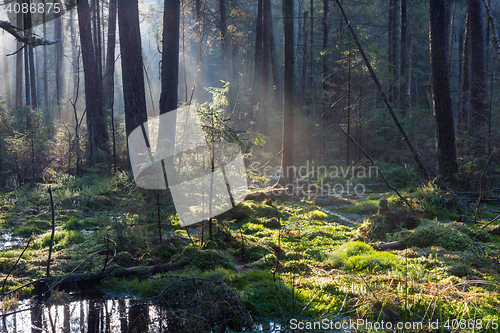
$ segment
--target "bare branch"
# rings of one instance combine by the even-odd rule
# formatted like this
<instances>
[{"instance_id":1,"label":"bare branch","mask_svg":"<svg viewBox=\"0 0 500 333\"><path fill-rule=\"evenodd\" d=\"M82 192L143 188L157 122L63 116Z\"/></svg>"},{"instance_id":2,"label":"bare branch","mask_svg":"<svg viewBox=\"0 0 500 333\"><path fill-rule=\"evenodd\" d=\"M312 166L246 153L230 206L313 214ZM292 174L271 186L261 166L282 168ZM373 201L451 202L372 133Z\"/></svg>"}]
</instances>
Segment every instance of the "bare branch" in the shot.
<instances>
[{"instance_id":1,"label":"bare branch","mask_svg":"<svg viewBox=\"0 0 500 333\"><path fill-rule=\"evenodd\" d=\"M46 40L42 38L36 37L36 35L27 33L23 35L19 33L19 29L13 26L10 22L6 21L0 21L0 28L3 29L12 35L20 42L26 45L30 45L34 47L42 45L52 45L58 42L58 40Z\"/></svg>"}]
</instances>

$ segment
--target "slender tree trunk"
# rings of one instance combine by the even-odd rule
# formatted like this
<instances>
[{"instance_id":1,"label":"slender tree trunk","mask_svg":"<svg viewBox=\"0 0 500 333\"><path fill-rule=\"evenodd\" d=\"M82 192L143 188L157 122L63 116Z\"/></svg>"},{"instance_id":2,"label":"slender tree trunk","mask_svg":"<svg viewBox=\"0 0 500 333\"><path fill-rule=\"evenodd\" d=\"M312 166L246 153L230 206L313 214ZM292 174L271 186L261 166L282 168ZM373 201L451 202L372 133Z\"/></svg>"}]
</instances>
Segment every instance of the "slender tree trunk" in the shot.
<instances>
[{"instance_id":1,"label":"slender tree trunk","mask_svg":"<svg viewBox=\"0 0 500 333\"><path fill-rule=\"evenodd\" d=\"M400 96L400 105L402 117L405 117L407 112L409 102L407 93L408 89L407 64L408 57L407 40L407 0L401 0L401 50L400 67L401 73Z\"/></svg>"},{"instance_id":2,"label":"slender tree trunk","mask_svg":"<svg viewBox=\"0 0 500 333\"><path fill-rule=\"evenodd\" d=\"M307 29L306 25L308 16L308 11L304 12L303 33L302 49L303 53L302 58L302 66L301 83L300 104L300 108L301 108L305 105L307 78L307 38L308 34L307 33Z\"/></svg>"},{"instance_id":3,"label":"slender tree trunk","mask_svg":"<svg viewBox=\"0 0 500 333\"><path fill-rule=\"evenodd\" d=\"M394 97L394 106L398 107L399 105L398 98L399 100L399 63L398 30L399 23L398 14L399 0L393 0L394 7L392 8L393 14L393 22L392 45L392 63L393 73L392 82Z\"/></svg>"},{"instance_id":4,"label":"slender tree trunk","mask_svg":"<svg viewBox=\"0 0 500 333\"><path fill-rule=\"evenodd\" d=\"M254 73L252 93L251 108L252 106L250 121L258 122L258 114L255 114L255 108L259 108L261 103L262 93L262 55L262 42L263 40L262 35L263 23L262 16L263 0L258 0L258 8L256 20L256 27L254 67Z\"/></svg>"},{"instance_id":5,"label":"slender tree trunk","mask_svg":"<svg viewBox=\"0 0 500 333\"><path fill-rule=\"evenodd\" d=\"M263 134L266 135L268 134L268 121L269 99L269 57L270 53L269 42L269 19L270 7L271 5L270 0L263 0L262 19L262 95L261 116L260 127Z\"/></svg>"},{"instance_id":6,"label":"slender tree trunk","mask_svg":"<svg viewBox=\"0 0 500 333\"><path fill-rule=\"evenodd\" d=\"M393 55L394 51L393 47L394 23L394 17L395 13L394 6L394 0L390 0L389 7L388 31L388 62L390 82L389 85L388 94L389 102L394 105L394 89L393 80L394 76Z\"/></svg>"},{"instance_id":7,"label":"slender tree trunk","mask_svg":"<svg viewBox=\"0 0 500 333\"><path fill-rule=\"evenodd\" d=\"M95 69L97 65L94 55L95 55L92 40L92 36L90 14L90 8L87 0L80 0L77 5L81 44L83 65L84 69L87 117L87 125L89 133L89 155L88 162L91 167L94 162L100 163L105 161L105 157L109 155L107 146L108 140L108 134L106 126L106 122L103 110L99 87L100 87L100 79Z\"/></svg>"},{"instance_id":8,"label":"slender tree trunk","mask_svg":"<svg viewBox=\"0 0 500 333\"><path fill-rule=\"evenodd\" d=\"M160 115L176 109L178 101L178 79L179 57L179 34L180 12L180 0L165 0L165 6L163 28L163 44L161 80Z\"/></svg>"},{"instance_id":9,"label":"slender tree trunk","mask_svg":"<svg viewBox=\"0 0 500 333\"><path fill-rule=\"evenodd\" d=\"M10 84L9 62L9 60L7 56L6 56L8 48L8 44L7 42L8 40L5 35L5 32L3 32L2 45L4 50L3 59L3 66L4 80L6 95L7 106L8 108L12 108L12 100Z\"/></svg>"},{"instance_id":10,"label":"slender tree trunk","mask_svg":"<svg viewBox=\"0 0 500 333\"><path fill-rule=\"evenodd\" d=\"M485 98L487 94L485 64L485 46L483 30L483 17L481 0L468 0L468 10L470 22L470 43L471 60L470 64L471 78L471 117L470 128L472 149L472 153L476 156L480 156L486 153L486 136L487 131L485 127L487 118L486 115Z\"/></svg>"},{"instance_id":11,"label":"slender tree trunk","mask_svg":"<svg viewBox=\"0 0 500 333\"><path fill-rule=\"evenodd\" d=\"M56 96L59 115L59 119L61 122L61 103L64 98L64 83L63 60L63 49L64 41L63 43L62 24L62 17L59 17L54 20L54 38L60 41L55 45L55 51L56 75Z\"/></svg>"},{"instance_id":12,"label":"slender tree trunk","mask_svg":"<svg viewBox=\"0 0 500 333\"><path fill-rule=\"evenodd\" d=\"M294 90L294 5L293 1L282 1L283 8L284 30L284 107L283 124L282 151L281 170L282 168L281 184L287 187L291 187L293 180L293 142L294 124L293 120L294 116L293 108Z\"/></svg>"},{"instance_id":13,"label":"slender tree trunk","mask_svg":"<svg viewBox=\"0 0 500 333\"><path fill-rule=\"evenodd\" d=\"M44 103L43 101L44 108L48 109L49 108L48 95L48 82L47 78L48 74L48 70L47 69L48 65L47 48L43 47L43 83L44 99ZM43 39L47 39L46 15L45 11L42 15L43 25ZM50 116L53 117L53 113L51 111Z\"/></svg>"},{"instance_id":14,"label":"slender tree trunk","mask_svg":"<svg viewBox=\"0 0 500 333\"><path fill-rule=\"evenodd\" d=\"M277 112L280 113L282 112L283 104L283 91L282 84L279 71L278 70L278 65L277 61L275 40L274 36L273 19L272 15L271 6L269 6L269 11L268 15L269 19L269 39L270 57L272 70L275 101Z\"/></svg>"},{"instance_id":15,"label":"slender tree trunk","mask_svg":"<svg viewBox=\"0 0 500 333\"><path fill-rule=\"evenodd\" d=\"M110 0L109 5L109 13L108 30L106 59L106 63L104 76L103 80L104 100L104 105L105 109L113 111L114 93L114 84L115 62L116 33L117 5L117 0Z\"/></svg>"},{"instance_id":16,"label":"slender tree trunk","mask_svg":"<svg viewBox=\"0 0 500 333\"><path fill-rule=\"evenodd\" d=\"M229 65L228 46L227 39L228 35L227 28L227 23L226 0L219 0L220 16L220 23L221 45L221 79L225 81L229 80Z\"/></svg>"},{"instance_id":17,"label":"slender tree trunk","mask_svg":"<svg viewBox=\"0 0 500 333\"><path fill-rule=\"evenodd\" d=\"M468 141L469 134L468 134L470 106L470 21L469 16L467 13L466 24L465 39L463 43L462 68L461 84L460 89L458 112L457 130L457 134L459 142L458 146L460 155L463 159Z\"/></svg>"},{"instance_id":18,"label":"slender tree trunk","mask_svg":"<svg viewBox=\"0 0 500 333\"><path fill-rule=\"evenodd\" d=\"M436 122L437 151L438 167L438 174L450 180L457 171L458 167L456 162L455 139L453 115L450 88L448 68L446 27L447 23L446 16L446 0L429 0L430 18L430 37L432 84L432 92L434 113Z\"/></svg>"},{"instance_id":19,"label":"slender tree trunk","mask_svg":"<svg viewBox=\"0 0 500 333\"><path fill-rule=\"evenodd\" d=\"M328 88L328 81L327 81L329 69L328 66L328 54L327 50L328 42L328 0L323 0L323 18L322 22L323 34L323 81L322 88L323 92L322 97L322 124L323 132L326 128L327 124L329 107ZM324 135L322 138L322 148L324 157L326 158L326 143Z\"/></svg>"},{"instance_id":20,"label":"slender tree trunk","mask_svg":"<svg viewBox=\"0 0 500 333\"><path fill-rule=\"evenodd\" d=\"M22 76L23 68L23 52L18 52L16 56L16 74L15 78L16 92L16 108L21 108L23 105L23 90L22 86L23 82L23 74ZM20 11L17 16L17 21L19 26L22 26L23 16ZM23 46L18 40L17 45L18 50ZM23 0L18 0L18 3L21 4Z\"/></svg>"}]
</instances>

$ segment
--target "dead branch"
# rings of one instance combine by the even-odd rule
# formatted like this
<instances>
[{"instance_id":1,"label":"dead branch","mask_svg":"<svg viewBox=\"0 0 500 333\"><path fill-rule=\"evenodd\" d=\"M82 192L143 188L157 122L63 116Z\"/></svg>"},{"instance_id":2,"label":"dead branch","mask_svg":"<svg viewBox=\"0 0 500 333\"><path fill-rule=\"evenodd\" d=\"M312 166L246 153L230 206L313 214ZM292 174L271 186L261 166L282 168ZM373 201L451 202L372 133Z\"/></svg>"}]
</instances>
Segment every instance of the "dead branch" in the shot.
<instances>
[{"instance_id":1,"label":"dead branch","mask_svg":"<svg viewBox=\"0 0 500 333\"><path fill-rule=\"evenodd\" d=\"M424 177L429 177L429 173L425 167L422 163L419 157L401 124L398 119L377 76L371 65L365 52L360 42L345 13L344 9L339 0L335 0L350 32L354 41L355 42L368 70L380 93L383 100L387 107L389 112L395 123L398 129L409 149L417 165L419 170Z\"/></svg>"},{"instance_id":2,"label":"dead branch","mask_svg":"<svg viewBox=\"0 0 500 333\"><path fill-rule=\"evenodd\" d=\"M16 262L7 275L3 282L2 289L2 296L5 296L6 294L4 292L5 285L8 278L14 269L17 265L19 261L28 247L33 238L34 237L30 237L24 249L18 258Z\"/></svg>"},{"instance_id":3,"label":"dead branch","mask_svg":"<svg viewBox=\"0 0 500 333\"><path fill-rule=\"evenodd\" d=\"M379 245L378 248L380 250L386 250L390 249L399 250L407 248L405 247L407 246L403 243L399 241L394 241L396 242L392 242Z\"/></svg>"},{"instance_id":4,"label":"dead branch","mask_svg":"<svg viewBox=\"0 0 500 333\"><path fill-rule=\"evenodd\" d=\"M36 35L27 33L23 35L17 30L21 30L13 26L10 22L6 21L0 21L0 28L3 29L16 38L20 42L26 45L30 45L34 47L42 45L52 45L58 42L58 40L46 40L42 38L36 37Z\"/></svg>"},{"instance_id":5,"label":"dead branch","mask_svg":"<svg viewBox=\"0 0 500 333\"><path fill-rule=\"evenodd\" d=\"M360 150L370 161L377 169L381 176L384 180L388 187L392 189L405 203L411 210L413 213L413 208L407 200L399 193L397 189L390 184L386 178L383 173L373 160L361 147L345 130L341 127L342 132L357 146Z\"/></svg>"}]
</instances>

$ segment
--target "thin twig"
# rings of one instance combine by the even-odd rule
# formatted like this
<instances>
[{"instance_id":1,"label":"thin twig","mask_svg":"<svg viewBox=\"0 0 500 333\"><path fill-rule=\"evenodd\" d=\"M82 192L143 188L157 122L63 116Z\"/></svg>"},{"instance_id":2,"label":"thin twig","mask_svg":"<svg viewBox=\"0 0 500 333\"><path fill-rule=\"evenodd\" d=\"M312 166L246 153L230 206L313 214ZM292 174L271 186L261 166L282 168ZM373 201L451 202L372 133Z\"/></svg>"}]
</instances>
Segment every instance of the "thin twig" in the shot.
<instances>
[{"instance_id":1,"label":"thin twig","mask_svg":"<svg viewBox=\"0 0 500 333\"><path fill-rule=\"evenodd\" d=\"M34 237L30 237L30 238L27 243L24 249L18 258L15 264L11 269L6 277L3 282L2 289L2 296L5 296L4 289L6 282L8 278L17 265L22 256L28 247L33 238Z\"/></svg>"},{"instance_id":2,"label":"thin twig","mask_svg":"<svg viewBox=\"0 0 500 333\"><path fill-rule=\"evenodd\" d=\"M390 184L379 167L377 166L373 160L361 147L345 130L341 127L342 132L357 146L360 150L370 161L377 169L381 176L384 180L389 188L391 188L405 203L412 211L413 213L413 208L407 200L399 193L397 189Z\"/></svg>"},{"instance_id":3,"label":"thin twig","mask_svg":"<svg viewBox=\"0 0 500 333\"><path fill-rule=\"evenodd\" d=\"M488 226L492 224L494 222L500 218L500 215L499 215L494 218L487 224L482 227L482 229L484 229Z\"/></svg>"}]
</instances>

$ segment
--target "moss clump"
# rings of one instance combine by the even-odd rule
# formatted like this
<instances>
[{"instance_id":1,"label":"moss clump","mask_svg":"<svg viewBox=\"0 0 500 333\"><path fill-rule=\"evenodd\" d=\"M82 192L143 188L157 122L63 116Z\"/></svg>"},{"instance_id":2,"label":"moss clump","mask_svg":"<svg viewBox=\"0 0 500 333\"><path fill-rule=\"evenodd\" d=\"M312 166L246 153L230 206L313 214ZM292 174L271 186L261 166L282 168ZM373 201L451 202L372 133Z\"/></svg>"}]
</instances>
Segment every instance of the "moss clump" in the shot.
<instances>
[{"instance_id":1,"label":"moss clump","mask_svg":"<svg viewBox=\"0 0 500 333\"><path fill-rule=\"evenodd\" d=\"M20 226L22 227L17 227L13 229L12 234L15 236L29 236L35 234L40 234L44 232L44 230L34 226Z\"/></svg>"},{"instance_id":2,"label":"moss clump","mask_svg":"<svg viewBox=\"0 0 500 333\"><path fill-rule=\"evenodd\" d=\"M327 218L328 216L329 215L324 212L319 210L315 210L305 214L305 219L311 220L313 219L318 220L322 220Z\"/></svg>"},{"instance_id":3,"label":"moss clump","mask_svg":"<svg viewBox=\"0 0 500 333\"><path fill-rule=\"evenodd\" d=\"M57 230L54 234L54 249L57 250L61 249L68 245L77 244L83 243L86 239L84 235L80 232L72 230ZM51 232L47 232L41 236L35 243L42 248L49 247L51 238Z\"/></svg>"},{"instance_id":4,"label":"moss clump","mask_svg":"<svg viewBox=\"0 0 500 333\"><path fill-rule=\"evenodd\" d=\"M257 261L261 259L267 255L273 253L273 251L267 247L255 244L251 244L244 249L245 250L239 249L236 253L242 254L243 257L246 262L253 262Z\"/></svg>"},{"instance_id":5,"label":"moss clump","mask_svg":"<svg viewBox=\"0 0 500 333\"><path fill-rule=\"evenodd\" d=\"M464 277L472 275L472 270L470 266L465 263L453 263L453 265L448 268L447 271L449 274L454 275L458 277Z\"/></svg>"},{"instance_id":6,"label":"moss clump","mask_svg":"<svg viewBox=\"0 0 500 333\"><path fill-rule=\"evenodd\" d=\"M448 250L457 251L463 251L468 250L472 242L471 238L468 235L457 229L455 224L442 224L433 222L414 230L404 230L394 234L394 239L404 242L408 246L413 246L423 248L431 246L440 246Z\"/></svg>"},{"instance_id":7,"label":"moss clump","mask_svg":"<svg viewBox=\"0 0 500 333\"><path fill-rule=\"evenodd\" d=\"M71 217L68 221L67 220L65 224L63 227L64 230L75 230L79 228L80 226L80 220L75 217Z\"/></svg>"},{"instance_id":8,"label":"moss clump","mask_svg":"<svg viewBox=\"0 0 500 333\"><path fill-rule=\"evenodd\" d=\"M399 231L403 229L412 229L418 226L420 222L418 218L409 213L405 208L401 208L391 209L384 205L381 200L382 205L379 209L379 213L373 217L367 218L358 230L358 239L365 240L386 240L387 234Z\"/></svg>"},{"instance_id":9,"label":"moss clump","mask_svg":"<svg viewBox=\"0 0 500 333\"><path fill-rule=\"evenodd\" d=\"M334 252L328 254L324 262L335 268L338 268L346 270L354 269L359 271L367 269L371 271L388 268L394 266L398 261L397 257L391 253L378 251L374 250L371 246L365 243L357 241L344 244Z\"/></svg>"},{"instance_id":10,"label":"moss clump","mask_svg":"<svg viewBox=\"0 0 500 333\"><path fill-rule=\"evenodd\" d=\"M234 268L234 264L232 258L227 254L216 250L208 249L202 250L196 247L190 246L186 246L181 253L173 257L171 260L180 264L184 264L198 268L203 270L207 270L212 269L218 267L230 268Z\"/></svg>"}]
</instances>

